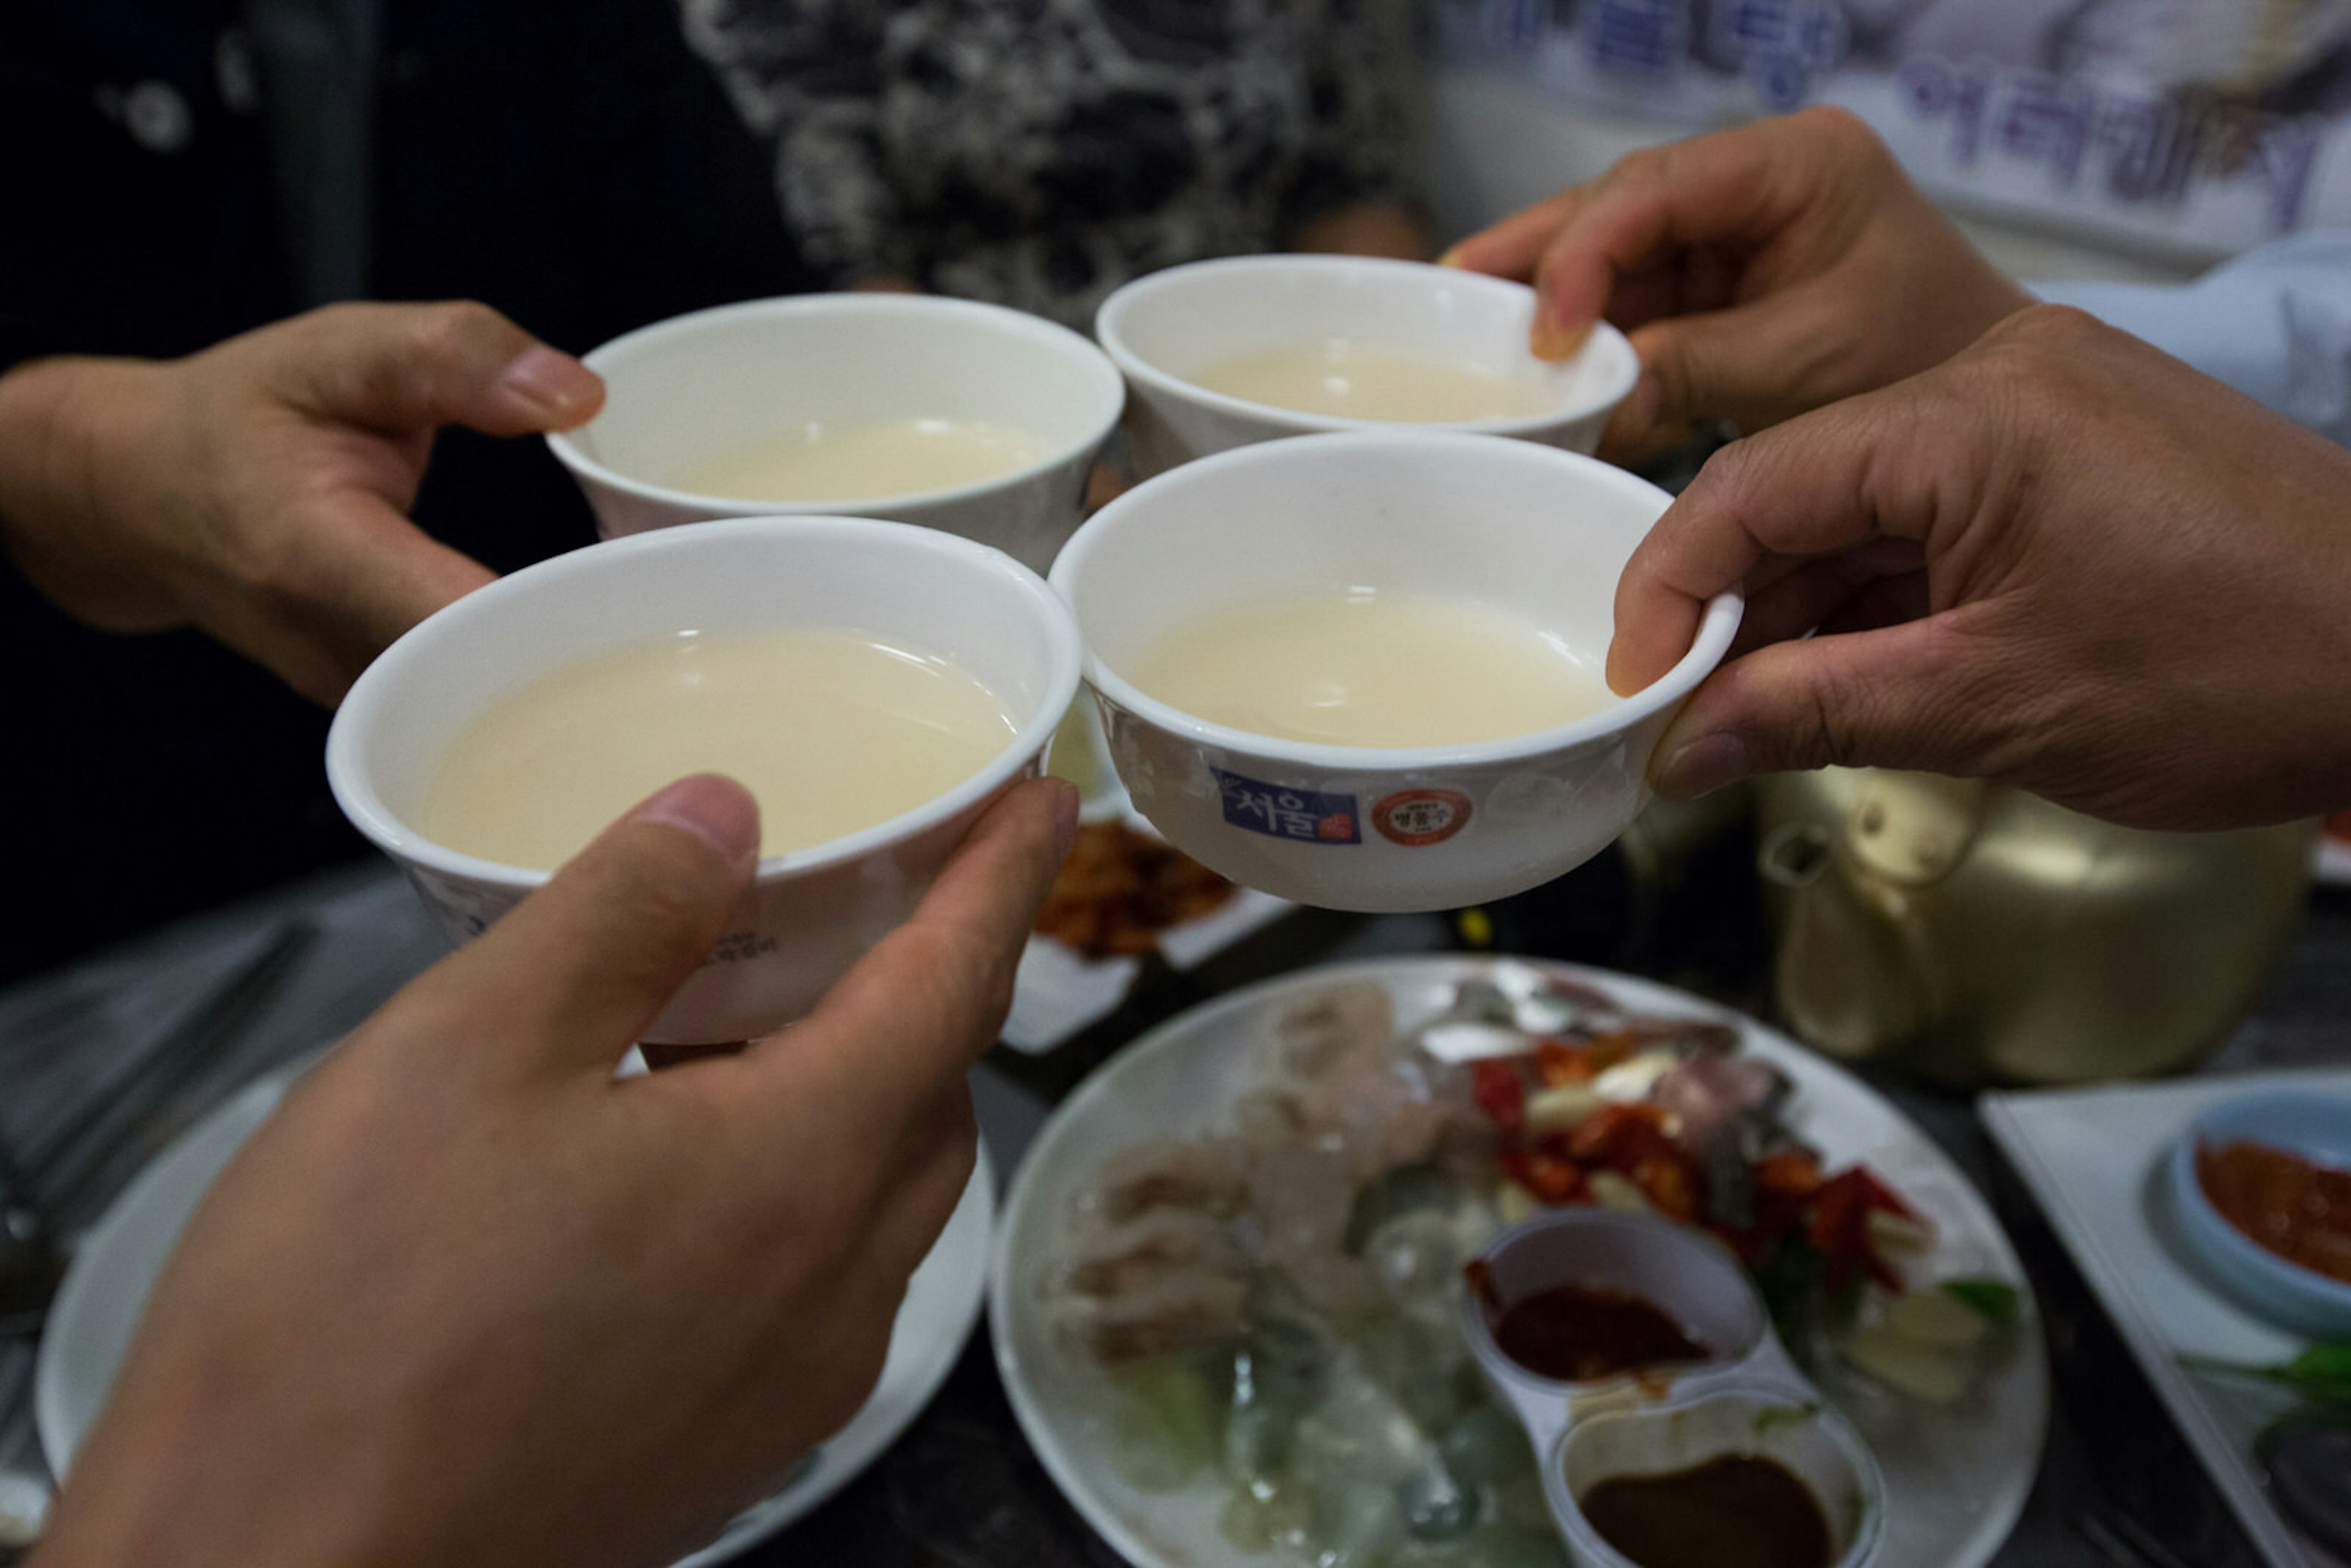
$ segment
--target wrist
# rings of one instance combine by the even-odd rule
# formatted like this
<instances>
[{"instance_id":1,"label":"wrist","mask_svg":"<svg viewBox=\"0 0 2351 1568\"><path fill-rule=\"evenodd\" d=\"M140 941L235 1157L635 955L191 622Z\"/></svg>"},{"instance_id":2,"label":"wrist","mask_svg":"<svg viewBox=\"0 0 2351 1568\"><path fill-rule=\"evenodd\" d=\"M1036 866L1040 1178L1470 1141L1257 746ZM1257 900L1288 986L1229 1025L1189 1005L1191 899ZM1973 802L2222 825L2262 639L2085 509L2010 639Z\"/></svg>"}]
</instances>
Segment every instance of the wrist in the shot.
<instances>
[{"instance_id":1,"label":"wrist","mask_svg":"<svg viewBox=\"0 0 2351 1568\"><path fill-rule=\"evenodd\" d=\"M159 388L168 367L138 361L68 357L28 362L0 375L0 546L37 589L68 612L108 630L145 630L172 622L159 604L151 572L126 576L120 559L122 542L144 534L155 503L138 493L147 476L171 462L154 424Z\"/></svg>"},{"instance_id":2,"label":"wrist","mask_svg":"<svg viewBox=\"0 0 2351 1568\"><path fill-rule=\"evenodd\" d=\"M10 541L59 526L65 515L84 510L87 464L78 454L83 438L75 426L74 412L79 382L94 361L56 357L19 364L0 376L0 538Z\"/></svg>"}]
</instances>

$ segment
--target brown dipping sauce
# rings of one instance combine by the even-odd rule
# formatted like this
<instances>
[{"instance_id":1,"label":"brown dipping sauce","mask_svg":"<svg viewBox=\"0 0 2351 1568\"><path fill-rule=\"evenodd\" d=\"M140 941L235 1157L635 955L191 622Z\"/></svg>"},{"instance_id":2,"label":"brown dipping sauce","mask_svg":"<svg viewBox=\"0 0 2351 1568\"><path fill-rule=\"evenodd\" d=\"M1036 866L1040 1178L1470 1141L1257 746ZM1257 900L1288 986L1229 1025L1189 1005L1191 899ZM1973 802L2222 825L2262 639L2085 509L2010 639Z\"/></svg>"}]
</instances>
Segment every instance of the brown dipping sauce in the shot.
<instances>
[{"instance_id":1,"label":"brown dipping sauce","mask_svg":"<svg viewBox=\"0 0 2351 1568\"><path fill-rule=\"evenodd\" d=\"M1577 1501L1589 1524L1616 1551L1643 1568L1832 1568L1832 1542L1824 1511L1809 1488L1786 1468L1771 1459L1734 1455L1717 1458L1692 1469L1656 1475L1612 1477L1589 1489Z\"/></svg>"},{"instance_id":2,"label":"brown dipping sauce","mask_svg":"<svg viewBox=\"0 0 2351 1568\"><path fill-rule=\"evenodd\" d=\"M1605 1378L1655 1364L1707 1360L1711 1354L1661 1309L1641 1297L1604 1289L1563 1284L1522 1297L1499 1313L1492 1331L1499 1348L1513 1362L1541 1377L1572 1382ZM1493 1301L1487 1295L1490 1318Z\"/></svg>"},{"instance_id":3,"label":"brown dipping sauce","mask_svg":"<svg viewBox=\"0 0 2351 1568\"><path fill-rule=\"evenodd\" d=\"M2231 1226L2271 1252L2337 1281L2351 1284L2351 1171L2322 1165L2273 1146L2252 1142L2237 1142L2223 1145L2199 1145L2197 1153L2197 1177L2207 1197Z\"/></svg>"}]
</instances>

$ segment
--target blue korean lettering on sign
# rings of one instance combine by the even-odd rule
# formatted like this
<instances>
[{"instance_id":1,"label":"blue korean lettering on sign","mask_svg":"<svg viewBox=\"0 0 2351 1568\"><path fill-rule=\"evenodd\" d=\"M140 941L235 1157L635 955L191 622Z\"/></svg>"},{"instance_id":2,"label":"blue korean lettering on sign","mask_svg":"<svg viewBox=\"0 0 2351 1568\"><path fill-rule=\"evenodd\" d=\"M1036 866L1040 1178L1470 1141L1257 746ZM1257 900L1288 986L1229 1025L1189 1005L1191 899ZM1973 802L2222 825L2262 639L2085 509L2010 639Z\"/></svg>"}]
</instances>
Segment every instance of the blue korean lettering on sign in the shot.
<instances>
[{"instance_id":1,"label":"blue korean lettering on sign","mask_svg":"<svg viewBox=\"0 0 2351 1568\"><path fill-rule=\"evenodd\" d=\"M1271 784L1211 768L1221 792L1224 821L1249 831L1305 843L1337 845L1362 842L1355 796L1348 794L1327 794Z\"/></svg>"},{"instance_id":2,"label":"blue korean lettering on sign","mask_svg":"<svg viewBox=\"0 0 2351 1568\"><path fill-rule=\"evenodd\" d=\"M1587 36L1587 47L1595 67L1614 75L1667 78L1677 75L1687 47L1690 21L1688 0L1601 0Z\"/></svg>"}]
</instances>

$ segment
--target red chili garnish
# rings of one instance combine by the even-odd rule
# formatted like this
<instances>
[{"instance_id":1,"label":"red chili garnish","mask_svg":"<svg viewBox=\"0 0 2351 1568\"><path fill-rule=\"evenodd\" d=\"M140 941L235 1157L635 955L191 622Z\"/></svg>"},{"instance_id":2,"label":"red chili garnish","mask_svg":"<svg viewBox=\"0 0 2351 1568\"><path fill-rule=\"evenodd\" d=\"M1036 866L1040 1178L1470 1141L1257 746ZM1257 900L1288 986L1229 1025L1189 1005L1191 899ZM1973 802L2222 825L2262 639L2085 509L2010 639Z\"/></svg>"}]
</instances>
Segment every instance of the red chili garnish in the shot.
<instances>
[{"instance_id":1,"label":"red chili garnish","mask_svg":"<svg viewBox=\"0 0 2351 1568\"><path fill-rule=\"evenodd\" d=\"M1517 1067L1506 1059L1489 1058L1473 1062L1471 1071L1472 1095L1479 1109L1504 1133L1515 1134L1524 1126L1525 1090Z\"/></svg>"},{"instance_id":2,"label":"red chili garnish","mask_svg":"<svg viewBox=\"0 0 2351 1568\"><path fill-rule=\"evenodd\" d=\"M1580 1124L1568 1137L1568 1154L1579 1160L1627 1173L1640 1160L1678 1152L1664 1127L1662 1112L1646 1103L1615 1103L1604 1106Z\"/></svg>"},{"instance_id":3,"label":"red chili garnish","mask_svg":"<svg viewBox=\"0 0 2351 1568\"><path fill-rule=\"evenodd\" d=\"M1696 1219L1699 1202L1696 1172L1686 1157L1643 1159L1630 1175L1652 1204L1663 1214L1687 1223Z\"/></svg>"},{"instance_id":4,"label":"red chili garnish","mask_svg":"<svg viewBox=\"0 0 2351 1568\"><path fill-rule=\"evenodd\" d=\"M1900 1275L1865 1240L1864 1255L1865 1264L1871 1279L1892 1293L1900 1294L1905 1292L1907 1286Z\"/></svg>"},{"instance_id":5,"label":"red chili garnish","mask_svg":"<svg viewBox=\"0 0 2351 1568\"><path fill-rule=\"evenodd\" d=\"M1767 1155L1755 1166L1753 1176L1759 1197L1767 1193L1808 1197L1819 1187L1821 1180L1818 1160L1810 1154L1794 1150L1782 1150Z\"/></svg>"},{"instance_id":6,"label":"red chili garnish","mask_svg":"<svg viewBox=\"0 0 2351 1568\"><path fill-rule=\"evenodd\" d=\"M1825 1257L1825 1284L1832 1294L1843 1289L1860 1270L1873 1263L1867 1244L1866 1218L1871 1206L1871 1187L1876 1185L1857 1166L1827 1180L1813 1197L1808 1226L1808 1240Z\"/></svg>"},{"instance_id":7,"label":"red chili garnish","mask_svg":"<svg viewBox=\"0 0 2351 1568\"><path fill-rule=\"evenodd\" d=\"M1499 1312L1500 1303L1499 1294L1493 1282L1490 1266L1484 1258L1474 1258L1464 1265L1464 1274L1469 1288L1475 1297L1490 1310Z\"/></svg>"},{"instance_id":8,"label":"red chili garnish","mask_svg":"<svg viewBox=\"0 0 2351 1568\"><path fill-rule=\"evenodd\" d=\"M1555 1155L1539 1150L1502 1150L1499 1158L1505 1174L1538 1201L1550 1207L1571 1203L1585 1196L1586 1177L1580 1166Z\"/></svg>"},{"instance_id":9,"label":"red chili garnish","mask_svg":"<svg viewBox=\"0 0 2351 1568\"><path fill-rule=\"evenodd\" d=\"M1858 1177L1864 1190L1865 1206L1869 1208L1888 1213L1906 1219L1916 1218L1914 1211L1897 1196L1881 1183L1865 1167L1856 1166L1847 1174Z\"/></svg>"},{"instance_id":10,"label":"red chili garnish","mask_svg":"<svg viewBox=\"0 0 2351 1568\"><path fill-rule=\"evenodd\" d=\"M1538 1041L1535 1053L1537 1073L1546 1087L1589 1082L1596 1074L1589 1049L1552 1039Z\"/></svg>"}]
</instances>

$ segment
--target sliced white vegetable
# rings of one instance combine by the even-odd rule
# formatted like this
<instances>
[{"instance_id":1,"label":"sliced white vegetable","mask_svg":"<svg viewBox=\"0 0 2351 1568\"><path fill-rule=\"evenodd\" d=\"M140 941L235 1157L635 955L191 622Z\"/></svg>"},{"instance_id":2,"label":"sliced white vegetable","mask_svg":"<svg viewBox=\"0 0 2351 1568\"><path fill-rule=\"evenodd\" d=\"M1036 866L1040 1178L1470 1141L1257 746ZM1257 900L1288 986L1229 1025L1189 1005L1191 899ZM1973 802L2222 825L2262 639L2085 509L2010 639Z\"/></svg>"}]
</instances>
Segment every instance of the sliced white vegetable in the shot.
<instances>
[{"instance_id":1,"label":"sliced white vegetable","mask_svg":"<svg viewBox=\"0 0 2351 1568\"><path fill-rule=\"evenodd\" d=\"M1856 1367L1899 1392L1930 1404L1948 1405L1956 1402L1967 1391L1968 1378L1963 1358L1951 1352L1903 1338L1880 1326L1858 1330L1839 1343L1840 1353Z\"/></svg>"},{"instance_id":2,"label":"sliced white vegetable","mask_svg":"<svg viewBox=\"0 0 2351 1568\"><path fill-rule=\"evenodd\" d=\"M1530 1132L1538 1135L1570 1133L1606 1103L1594 1086L1588 1083L1571 1083L1542 1089L1529 1096L1524 1106L1525 1125Z\"/></svg>"},{"instance_id":3,"label":"sliced white vegetable","mask_svg":"<svg viewBox=\"0 0 2351 1568\"><path fill-rule=\"evenodd\" d=\"M1452 1020L1430 1026L1420 1033L1422 1049L1438 1061L1456 1063L1526 1054L1534 1043L1526 1034L1507 1026L1475 1020Z\"/></svg>"},{"instance_id":4,"label":"sliced white vegetable","mask_svg":"<svg viewBox=\"0 0 2351 1568\"><path fill-rule=\"evenodd\" d=\"M1886 1328L1896 1336L1925 1345L1954 1350L1964 1350L1980 1343L1991 1326L1981 1313L1940 1291L1932 1289L1896 1295L1886 1304L1884 1318Z\"/></svg>"},{"instance_id":5,"label":"sliced white vegetable","mask_svg":"<svg viewBox=\"0 0 2351 1568\"><path fill-rule=\"evenodd\" d=\"M1640 1053L1597 1074L1592 1086L1604 1102L1636 1103L1646 1100L1659 1081L1679 1064L1680 1059L1674 1051L1657 1051Z\"/></svg>"},{"instance_id":6,"label":"sliced white vegetable","mask_svg":"<svg viewBox=\"0 0 2351 1568\"><path fill-rule=\"evenodd\" d=\"M1932 1226L1924 1220L1902 1217L1883 1209L1871 1209L1866 1218L1867 1239L1881 1249L1911 1252L1922 1252L1933 1247L1935 1237Z\"/></svg>"},{"instance_id":7,"label":"sliced white vegetable","mask_svg":"<svg viewBox=\"0 0 2351 1568\"><path fill-rule=\"evenodd\" d=\"M1600 1207L1623 1212L1640 1213L1654 1212L1654 1207L1640 1187L1627 1176L1614 1171L1603 1170L1593 1173L1589 1178L1589 1190L1593 1199Z\"/></svg>"}]
</instances>

